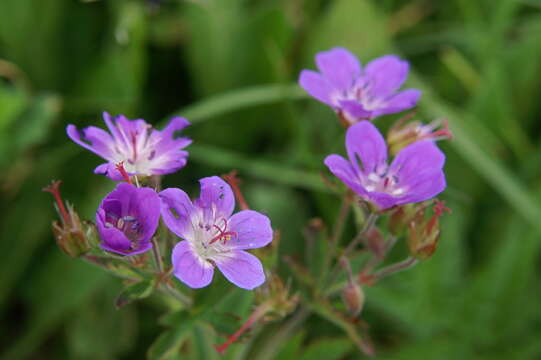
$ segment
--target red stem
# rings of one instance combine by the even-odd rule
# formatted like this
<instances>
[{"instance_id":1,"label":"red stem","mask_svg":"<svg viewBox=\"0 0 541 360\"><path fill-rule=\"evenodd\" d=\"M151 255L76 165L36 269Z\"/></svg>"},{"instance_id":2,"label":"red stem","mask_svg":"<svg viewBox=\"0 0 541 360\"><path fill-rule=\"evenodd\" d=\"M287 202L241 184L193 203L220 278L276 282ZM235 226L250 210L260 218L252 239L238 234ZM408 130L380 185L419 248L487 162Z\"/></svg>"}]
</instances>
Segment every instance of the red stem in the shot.
<instances>
[{"instance_id":1,"label":"red stem","mask_svg":"<svg viewBox=\"0 0 541 360\"><path fill-rule=\"evenodd\" d=\"M269 302L266 302L257 307L253 313L249 317L247 321L233 334L226 340L226 342L221 345L214 347L222 355L228 347L233 343L251 326L263 316L266 314L270 305Z\"/></svg>"},{"instance_id":2,"label":"red stem","mask_svg":"<svg viewBox=\"0 0 541 360\"><path fill-rule=\"evenodd\" d=\"M64 223L67 224L71 224L70 217L64 205L60 192L60 186L62 182L58 180L53 180L51 184L51 185L48 186L42 189L43 191L51 193L55 199L59 211Z\"/></svg>"},{"instance_id":3,"label":"red stem","mask_svg":"<svg viewBox=\"0 0 541 360\"><path fill-rule=\"evenodd\" d=\"M233 170L227 174L222 175L222 178L230 185L233 190L233 191L241 209L243 210L247 210L250 208L249 207L240 189L239 185L241 181L237 176L237 170Z\"/></svg>"}]
</instances>

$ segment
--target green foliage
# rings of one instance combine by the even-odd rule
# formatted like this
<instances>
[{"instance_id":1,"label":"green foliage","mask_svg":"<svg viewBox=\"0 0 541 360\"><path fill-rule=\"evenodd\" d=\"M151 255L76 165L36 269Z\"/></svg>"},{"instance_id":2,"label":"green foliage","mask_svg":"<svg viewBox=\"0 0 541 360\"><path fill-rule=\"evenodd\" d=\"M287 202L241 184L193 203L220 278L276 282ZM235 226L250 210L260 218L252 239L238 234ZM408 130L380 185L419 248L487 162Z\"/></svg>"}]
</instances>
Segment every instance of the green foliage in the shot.
<instances>
[{"instance_id":1,"label":"green foliage","mask_svg":"<svg viewBox=\"0 0 541 360\"><path fill-rule=\"evenodd\" d=\"M257 304L252 293L233 288L218 275L211 288L195 291L195 308L186 310L171 300L152 294L155 284L147 279L126 288L96 267L66 257L56 247L49 226L55 215L50 196L39 191L53 178L64 180L63 195L89 220L103 195L113 187L109 181L90 173L100 160L69 142L65 134L66 124L99 125L102 110L144 118L161 126L173 113L185 116L193 123L188 132L194 140L187 168L165 180L170 185L194 190L197 178L238 169L249 204L269 214L281 237L275 268L285 279L319 281L329 247L317 235L315 247L302 233L309 220L319 216L330 233L341 201L327 188L318 173L325 171L321 161L328 153L343 152L343 131L329 108L307 97L295 84L300 68L314 68L313 55L334 46L347 46L365 62L384 53L397 53L411 61L413 74L407 84L424 90L417 117L425 121L446 116L457 138L442 146L448 155L446 169L449 187L443 196L453 213L443 218L441 242L435 257L372 287L365 287L366 303L358 327L332 310L341 305L315 302L312 293L302 290L306 306L280 322L262 321L228 350L225 359L359 359L358 347L370 342L381 359L536 359L541 357L538 266L541 239L541 143L539 120L541 112L537 99L541 94L541 9L538 1L478 1L272 0L162 1L159 9L142 0L73 1L1 0L0 5L0 207L0 359L140 359L219 359L214 348L240 327ZM349 215L344 241L354 236L354 215ZM138 278L120 264L111 271ZM402 259L404 247L400 242L391 255ZM379 120L384 129L393 121L392 116ZM120 293L123 307L117 311L114 305ZM158 321L165 305L171 312Z\"/></svg>"}]
</instances>

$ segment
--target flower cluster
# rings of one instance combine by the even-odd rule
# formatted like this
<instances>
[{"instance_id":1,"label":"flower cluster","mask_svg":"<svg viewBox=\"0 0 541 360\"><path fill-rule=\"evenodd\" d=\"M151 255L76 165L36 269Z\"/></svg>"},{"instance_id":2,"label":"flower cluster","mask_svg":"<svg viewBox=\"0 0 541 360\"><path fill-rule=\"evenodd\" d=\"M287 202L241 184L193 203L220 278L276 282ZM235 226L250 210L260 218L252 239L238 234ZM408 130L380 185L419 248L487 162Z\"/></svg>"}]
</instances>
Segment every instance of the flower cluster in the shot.
<instances>
[{"instance_id":1,"label":"flower cluster","mask_svg":"<svg viewBox=\"0 0 541 360\"><path fill-rule=\"evenodd\" d=\"M320 71L304 70L300 73L299 84L313 97L332 107L348 125L345 143L348 159L336 154L330 155L323 161L329 170L360 197L377 210L382 211L402 205L421 202L433 198L444 190L446 185L443 169L445 157L434 142L451 136L446 124L445 130L434 131L440 124L423 125L419 122L406 126L401 126L402 120L393 128L389 136L389 145L371 120L383 115L396 113L415 107L422 93L416 89L398 91L405 81L409 71L409 64L394 55L387 55L371 61L363 69L359 61L354 55L344 48L335 48L316 55L316 63ZM388 164L388 146L396 155L392 162Z\"/></svg>"},{"instance_id":2,"label":"flower cluster","mask_svg":"<svg viewBox=\"0 0 541 360\"><path fill-rule=\"evenodd\" d=\"M156 130L142 119L130 120L123 115L113 118L105 112L103 116L109 132L92 126L86 128L80 133L74 125L68 125L67 134L73 141L108 161L95 169L95 173L103 174L116 181L125 181L117 185L115 189L104 198L96 213L96 227L99 234L101 248L108 252L124 256L139 255L161 245L153 240L161 218L168 229L182 240L177 243L171 253L172 272L182 282L192 288L199 288L209 285L213 277L214 267L218 267L227 279L241 288L252 289L261 285L266 280L261 262L245 250L266 246L272 241L273 233L268 217L254 210L244 210L232 216L235 205L233 192L228 183L215 176L201 179L201 197L192 203L187 194L181 189L171 188L160 191L150 187L140 187L139 183L146 177L157 176L173 173L186 165L188 152L184 150L192 141L185 137L176 137L176 133L190 124L187 120L179 117L173 118L163 130Z\"/></svg>"},{"instance_id":3,"label":"flower cluster","mask_svg":"<svg viewBox=\"0 0 541 360\"><path fill-rule=\"evenodd\" d=\"M352 318L361 315L365 301L364 286L372 286L384 277L409 268L432 255L436 250L440 234L440 217L449 210L436 197L447 187L444 172L445 156L435 142L453 137L446 121L438 120L425 124L407 115L392 125L385 138L376 126L378 117L401 112L415 107L422 93L416 89L400 90L408 75L409 63L393 55L387 55L370 62L363 68L357 58L346 49L336 48L316 55L316 63L320 72L305 70L301 72L299 83L310 95L333 108L342 124L346 126L345 139L346 156L330 154L321 163L346 186L341 188L342 205L331 235L324 231L324 220L317 218L312 220L304 233L308 245L307 257L316 253L314 244L320 241L321 249L331 249L321 241L331 242L333 251L318 250L317 255L324 259L308 259L306 266L288 255L282 258L300 285L308 288L302 294L290 289L290 279L281 279L276 269L265 270L261 261L250 250L266 247L275 237L268 216L248 208L234 171L224 177L212 176L201 178L199 197L192 200L184 190L175 187L160 189L160 176L173 173L186 166L191 139L178 135L190 124L185 118L175 117L160 131L141 119L131 120L122 115L113 117L104 112L103 118L108 131L91 125L79 131L75 125L67 125L67 134L72 141L106 160L93 171L119 183L103 199L96 212L95 223L81 221L72 206L63 204L57 182L43 190L53 193L62 220L53 223L53 230L59 246L69 256L81 257L125 279L128 284L115 304L121 306L134 299L144 297L154 290L160 290L184 303L186 310L194 301L182 291L181 283L193 289L205 288L212 282L216 268L232 283L242 289L251 290L261 287L256 294L256 308L240 328L216 349L222 353L248 328L263 319L282 318L294 311L297 303L311 296L310 306L346 330L350 336L355 332ZM351 206L355 208L362 229L341 249L341 240ZM395 243L403 236L410 254L403 260L383 267ZM374 353L371 345L358 337L352 336L358 347L367 354ZM277 260L277 246L258 251L258 257L273 252L266 264ZM353 258L356 249L362 245L368 257ZM339 293L342 305L334 307L333 297ZM388 221L377 223L382 216L388 216ZM334 314L340 311L345 312L341 317ZM235 213L236 202L241 210Z\"/></svg>"},{"instance_id":4,"label":"flower cluster","mask_svg":"<svg viewBox=\"0 0 541 360\"><path fill-rule=\"evenodd\" d=\"M405 270L432 256L436 249L440 234L439 218L445 212L451 212L441 201L434 198L446 189L444 170L445 156L435 143L439 140L450 139L452 135L446 120L436 120L426 125L419 121L409 121L413 114L407 114L391 126L386 139L374 124L379 117L398 113L415 107L422 93L416 89L399 90L405 81L409 71L409 64L394 55L387 55L371 61L363 68L357 58L345 48L335 48L316 55L316 63L320 73L306 69L300 73L299 83L312 97L333 108L342 124L346 126L345 143L347 158L333 153L324 159L324 164L348 189L342 194L344 206L339 214L335 229L342 229L347 217L348 209L353 193L358 201L353 202L354 206L360 205L358 213L364 216L364 223L359 233L349 242L336 261L335 271L330 274L333 281L340 268L346 272L347 282L339 287L343 304L351 316L358 316L362 309L365 298L362 286L373 286L381 279L394 273ZM407 239L408 257L396 263L381 267L396 242L403 236ZM353 253L361 243L370 257L355 275L351 265ZM377 218L389 215L388 227L377 227ZM358 347L367 354L374 353L369 343L360 342ZM432 216L426 217L426 209L432 205ZM335 241L339 240L339 235L330 239ZM394 157L390 162L389 155Z\"/></svg>"}]
</instances>

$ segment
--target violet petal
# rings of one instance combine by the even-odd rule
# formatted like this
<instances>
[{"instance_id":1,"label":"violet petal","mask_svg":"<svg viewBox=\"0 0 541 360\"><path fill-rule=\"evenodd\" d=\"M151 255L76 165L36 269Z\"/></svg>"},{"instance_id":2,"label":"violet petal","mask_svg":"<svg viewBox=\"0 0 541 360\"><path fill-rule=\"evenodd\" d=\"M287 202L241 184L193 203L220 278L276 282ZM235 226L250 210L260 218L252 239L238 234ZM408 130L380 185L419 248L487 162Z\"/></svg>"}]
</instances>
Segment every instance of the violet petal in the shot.
<instances>
[{"instance_id":1,"label":"violet petal","mask_svg":"<svg viewBox=\"0 0 541 360\"><path fill-rule=\"evenodd\" d=\"M350 188L358 195L362 197L367 197L367 192L360 184L358 180L358 176L352 166L350 162L345 159L341 156L334 154L327 156L324 162L331 172L343 182Z\"/></svg>"},{"instance_id":2,"label":"violet petal","mask_svg":"<svg viewBox=\"0 0 541 360\"><path fill-rule=\"evenodd\" d=\"M376 127L370 121L362 121L348 128L346 135L346 146L349 159L357 173L369 174L377 171L386 166L387 156L387 147L384 138Z\"/></svg>"},{"instance_id":3,"label":"violet petal","mask_svg":"<svg viewBox=\"0 0 541 360\"><path fill-rule=\"evenodd\" d=\"M226 219L230 217L235 207L235 198L230 186L218 176L213 176L200 179L201 190L199 199L195 200L195 205L199 207L203 210L205 222L210 223L217 219L223 218Z\"/></svg>"},{"instance_id":4,"label":"violet petal","mask_svg":"<svg viewBox=\"0 0 541 360\"><path fill-rule=\"evenodd\" d=\"M188 241L180 241L174 248L172 254L171 261L173 265L174 275L181 281L192 288L201 288L209 285L212 280L214 271L213 266L209 263L200 259L195 256Z\"/></svg>"},{"instance_id":5,"label":"violet petal","mask_svg":"<svg viewBox=\"0 0 541 360\"><path fill-rule=\"evenodd\" d=\"M385 98L391 95L400 88L406 79L409 71L409 66L408 62L402 60L398 57L393 55L387 55L373 60L367 64L364 70L365 75L364 78L365 84L373 97L380 98Z\"/></svg>"},{"instance_id":6,"label":"violet petal","mask_svg":"<svg viewBox=\"0 0 541 360\"><path fill-rule=\"evenodd\" d=\"M325 78L337 89L341 91L346 91L353 85L356 79L361 74L361 66L357 57L347 50L343 48L335 48L328 51L318 53L316 56L316 63L324 78Z\"/></svg>"},{"instance_id":7,"label":"violet petal","mask_svg":"<svg viewBox=\"0 0 541 360\"><path fill-rule=\"evenodd\" d=\"M179 237L184 238L191 232L191 216L194 211L194 207L188 195L183 190L175 188L169 188L160 192L159 195L161 199L161 213L163 221L168 228Z\"/></svg>"},{"instance_id":8,"label":"violet petal","mask_svg":"<svg viewBox=\"0 0 541 360\"><path fill-rule=\"evenodd\" d=\"M299 83L301 87L305 89L311 96L324 103L331 106L336 105L331 101L331 96L334 91L336 91L323 76L316 72L311 70L303 70L300 75L299 79Z\"/></svg>"},{"instance_id":9,"label":"violet petal","mask_svg":"<svg viewBox=\"0 0 541 360\"><path fill-rule=\"evenodd\" d=\"M387 102L386 106L380 109L374 110L373 116L375 117L383 115L397 113L415 107L421 95L421 91L416 89L408 89L398 93L390 98Z\"/></svg>"},{"instance_id":10,"label":"violet petal","mask_svg":"<svg viewBox=\"0 0 541 360\"><path fill-rule=\"evenodd\" d=\"M227 246L232 249L250 249L264 247L272 241L273 237L273 233L269 218L261 213L251 210L244 210L235 214L229 219L228 226L228 231L236 232L235 233L228 242Z\"/></svg>"},{"instance_id":11,"label":"violet petal","mask_svg":"<svg viewBox=\"0 0 541 360\"><path fill-rule=\"evenodd\" d=\"M229 281L241 288L251 290L263 284L265 280L265 274L261 263L258 258L253 255L241 250L235 250L233 251L216 255L213 259L220 270Z\"/></svg>"}]
</instances>

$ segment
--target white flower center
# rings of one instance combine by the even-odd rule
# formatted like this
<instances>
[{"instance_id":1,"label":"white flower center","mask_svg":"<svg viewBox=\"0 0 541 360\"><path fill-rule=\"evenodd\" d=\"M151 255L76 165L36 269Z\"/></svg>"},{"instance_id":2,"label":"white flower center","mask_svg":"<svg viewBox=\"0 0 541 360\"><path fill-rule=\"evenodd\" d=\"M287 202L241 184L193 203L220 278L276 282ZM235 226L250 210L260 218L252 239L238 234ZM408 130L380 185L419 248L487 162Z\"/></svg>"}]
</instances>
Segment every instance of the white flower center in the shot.
<instances>
[{"instance_id":1,"label":"white flower center","mask_svg":"<svg viewBox=\"0 0 541 360\"><path fill-rule=\"evenodd\" d=\"M387 169L380 174L373 172L366 175L362 175L358 178L360 183L368 192L378 192L387 193L394 196L399 196L406 193L407 189L403 186L400 186L398 177L394 174L387 173Z\"/></svg>"},{"instance_id":2,"label":"white flower center","mask_svg":"<svg viewBox=\"0 0 541 360\"><path fill-rule=\"evenodd\" d=\"M205 222L202 211L198 211L191 217L191 231L186 238L191 245L194 252L198 256L200 261L205 262L214 258L219 254L230 251L229 242L236 237L236 233L228 230L228 220L224 218L215 219L211 222Z\"/></svg>"}]
</instances>

